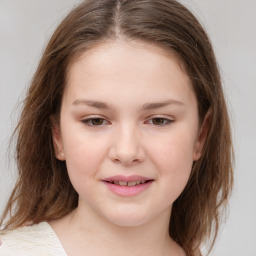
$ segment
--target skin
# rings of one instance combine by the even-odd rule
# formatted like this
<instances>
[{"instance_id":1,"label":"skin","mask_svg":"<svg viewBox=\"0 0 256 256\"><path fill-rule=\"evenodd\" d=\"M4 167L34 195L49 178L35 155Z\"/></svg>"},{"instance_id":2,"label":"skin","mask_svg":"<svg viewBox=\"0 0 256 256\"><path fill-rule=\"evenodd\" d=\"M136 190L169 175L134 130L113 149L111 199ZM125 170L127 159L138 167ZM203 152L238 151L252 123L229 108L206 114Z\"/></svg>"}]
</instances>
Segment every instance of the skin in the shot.
<instances>
[{"instance_id":1,"label":"skin","mask_svg":"<svg viewBox=\"0 0 256 256\"><path fill-rule=\"evenodd\" d=\"M172 205L184 189L189 178L193 162L199 159L205 137L205 127L199 125L197 102L189 78L173 54L167 54L162 48L141 42L130 42L118 40L101 44L86 52L70 66L61 108L60 123L53 124L53 137L56 155L58 159L66 162L70 179L79 196L78 208L66 217L50 223L56 232L68 255L135 255L171 255L176 256L185 255L183 250L167 235ZM138 195L130 197L118 196L108 189L102 180L113 175L139 175L154 179L150 187Z\"/></svg>"}]
</instances>

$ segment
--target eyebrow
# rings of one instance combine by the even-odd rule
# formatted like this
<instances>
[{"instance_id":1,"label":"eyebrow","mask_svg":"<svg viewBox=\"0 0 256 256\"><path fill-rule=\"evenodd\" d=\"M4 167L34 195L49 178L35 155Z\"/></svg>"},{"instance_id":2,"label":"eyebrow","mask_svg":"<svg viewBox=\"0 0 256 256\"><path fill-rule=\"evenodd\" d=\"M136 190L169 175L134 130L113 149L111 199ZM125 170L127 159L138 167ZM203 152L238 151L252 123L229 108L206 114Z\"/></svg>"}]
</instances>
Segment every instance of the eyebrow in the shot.
<instances>
[{"instance_id":1,"label":"eyebrow","mask_svg":"<svg viewBox=\"0 0 256 256\"><path fill-rule=\"evenodd\" d=\"M94 101L90 100L82 99L77 99L79 100L75 100L72 104L73 105L87 105L87 106L96 108L101 109L111 109L111 107L107 104L103 102Z\"/></svg>"},{"instance_id":2,"label":"eyebrow","mask_svg":"<svg viewBox=\"0 0 256 256\"><path fill-rule=\"evenodd\" d=\"M167 100L167 101L151 103L147 103L142 106L140 110L143 111L149 110L156 109L171 105L178 106L184 106L185 104L179 101L173 100Z\"/></svg>"},{"instance_id":3,"label":"eyebrow","mask_svg":"<svg viewBox=\"0 0 256 256\"><path fill-rule=\"evenodd\" d=\"M146 111L160 108L165 107L170 105L179 106L184 106L185 104L179 101L173 100L168 100L161 102L146 103L138 110L142 111ZM73 102L72 105L85 105L99 109L105 109L109 110L112 108L111 105L108 104L103 102L96 101L83 99L78 99Z\"/></svg>"}]
</instances>

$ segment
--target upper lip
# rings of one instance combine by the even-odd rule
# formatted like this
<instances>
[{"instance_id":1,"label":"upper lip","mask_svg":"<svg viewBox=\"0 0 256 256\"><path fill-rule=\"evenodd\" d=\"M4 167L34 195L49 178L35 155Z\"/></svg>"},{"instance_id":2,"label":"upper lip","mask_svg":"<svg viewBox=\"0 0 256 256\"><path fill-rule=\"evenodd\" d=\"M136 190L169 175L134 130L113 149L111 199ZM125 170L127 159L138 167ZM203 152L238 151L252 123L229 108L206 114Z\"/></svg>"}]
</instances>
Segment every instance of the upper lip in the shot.
<instances>
[{"instance_id":1,"label":"upper lip","mask_svg":"<svg viewBox=\"0 0 256 256\"><path fill-rule=\"evenodd\" d=\"M126 176L122 175L115 175L117 176L113 176L103 179L103 181L113 182L114 181L121 181L128 182L143 181L154 180L151 178L145 177L137 175Z\"/></svg>"}]
</instances>

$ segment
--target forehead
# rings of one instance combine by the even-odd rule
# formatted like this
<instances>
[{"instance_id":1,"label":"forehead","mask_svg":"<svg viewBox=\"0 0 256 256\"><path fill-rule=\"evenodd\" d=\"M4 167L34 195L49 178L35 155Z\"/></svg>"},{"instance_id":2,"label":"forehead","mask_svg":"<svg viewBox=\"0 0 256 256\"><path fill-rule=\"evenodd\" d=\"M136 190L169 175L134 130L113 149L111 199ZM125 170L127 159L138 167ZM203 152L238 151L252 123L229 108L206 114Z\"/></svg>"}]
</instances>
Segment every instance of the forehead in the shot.
<instances>
[{"instance_id":1,"label":"forehead","mask_svg":"<svg viewBox=\"0 0 256 256\"><path fill-rule=\"evenodd\" d=\"M172 59L177 64L186 75L185 66L180 58L176 52L169 50L154 44L142 41L136 40L126 40L118 39L116 40L109 40L96 43L94 47L91 47L84 52L79 55L72 61L68 67L67 72L68 78L73 68L74 70L74 65L91 65L92 68L96 68L92 66L97 65L97 69L100 73L99 67L100 68L99 64L108 64L110 60L115 61L119 67L119 61L128 65L131 60L133 66L141 66L141 60L145 65L147 64L149 68L151 63L153 68L154 63L160 64L160 63L164 64L164 61ZM126 59L122 59L122 57L126 57ZM107 67L103 67L104 69Z\"/></svg>"},{"instance_id":2,"label":"forehead","mask_svg":"<svg viewBox=\"0 0 256 256\"><path fill-rule=\"evenodd\" d=\"M130 42L118 41L113 41L100 44L85 52L69 66L67 77L67 83L65 91L66 94L79 94L96 92L99 94L111 95L121 91L124 97L132 92L141 93L141 95L147 91L147 95L151 93L153 97L162 97L172 90L174 94L180 94L179 97L183 96L190 97L193 92L189 77L182 68L182 64L174 54L154 45L142 42L134 41Z\"/></svg>"}]
</instances>

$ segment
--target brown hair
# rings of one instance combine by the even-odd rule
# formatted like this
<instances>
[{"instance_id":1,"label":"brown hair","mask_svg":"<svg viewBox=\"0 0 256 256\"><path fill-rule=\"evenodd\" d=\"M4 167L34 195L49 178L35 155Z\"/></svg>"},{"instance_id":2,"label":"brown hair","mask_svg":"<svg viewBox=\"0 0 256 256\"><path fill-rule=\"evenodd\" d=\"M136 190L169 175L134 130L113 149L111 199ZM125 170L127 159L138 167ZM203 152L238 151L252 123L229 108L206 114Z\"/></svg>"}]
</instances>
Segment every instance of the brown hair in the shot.
<instances>
[{"instance_id":1,"label":"brown hair","mask_svg":"<svg viewBox=\"0 0 256 256\"><path fill-rule=\"evenodd\" d=\"M127 40L139 40L157 45L177 55L184 65L187 73L191 79L198 102L198 106L200 121L204 119L206 113L210 111L209 131L204 146L201 159L194 163L189 182L182 193L173 205L169 231L171 237L181 245L189 256L201 255L200 248L203 242L213 234L212 244L213 246L219 227L221 206L226 204L233 184L232 161L233 156L229 120L218 69L212 47L207 35L198 21L191 12L175 0L85 0L67 16L56 30L46 48L27 94L20 120L15 131L17 135L16 157L19 173L19 178L10 198L2 217L1 225L11 211L10 219L5 222L6 228L22 226L28 222L38 223L42 221L49 221L62 217L77 207L78 195L72 186L68 177L65 163L56 159L54 152L50 116L59 114L68 65L88 49L105 40L113 40L120 38Z\"/></svg>"}]
</instances>

